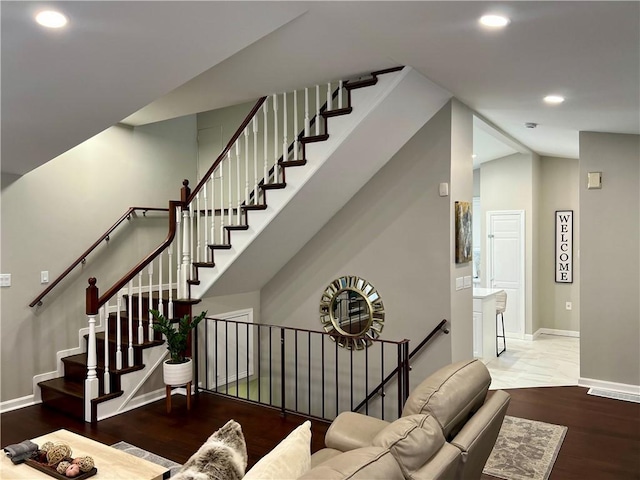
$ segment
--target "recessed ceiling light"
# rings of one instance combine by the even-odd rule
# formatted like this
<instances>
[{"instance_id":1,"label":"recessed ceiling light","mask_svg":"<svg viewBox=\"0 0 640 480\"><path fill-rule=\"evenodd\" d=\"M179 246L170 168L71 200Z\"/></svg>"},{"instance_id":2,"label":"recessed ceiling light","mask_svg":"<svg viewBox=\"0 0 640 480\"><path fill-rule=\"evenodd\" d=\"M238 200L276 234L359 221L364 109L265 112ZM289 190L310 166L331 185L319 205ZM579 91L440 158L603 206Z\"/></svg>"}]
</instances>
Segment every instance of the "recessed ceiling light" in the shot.
<instances>
[{"instance_id":1,"label":"recessed ceiling light","mask_svg":"<svg viewBox=\"0 0 640 480\"><path fill-rule=\"evenodd\" d=\"M510 23L510 19L504 16L498 15L484 15L479 20L481 24L487 27L495 28L504 27Z\"/></svg>"},{"instance_id":2,"label":"recessed ceiling light","mask_svg":"<svg viewBox=\"0 0 640 480\"><path fill-rule=\"evenodd\" d=\"M566 100L563 96L557 95L548 95L543 99L545 103L552 104L558 104L562 103Z\"/></svg>"},{"instance_id":3,"label":"recessed ceiling light","mask_svg":"<svg viewBox=\"0 0 640 480\"><path fill-rule=\"evenodd\" d=\"M41 11L36 15L35 20L41 25L48 28L61 28L67 24L67 18L62 14L58 12L54 11Z\"/></svg>"}]
</instances>

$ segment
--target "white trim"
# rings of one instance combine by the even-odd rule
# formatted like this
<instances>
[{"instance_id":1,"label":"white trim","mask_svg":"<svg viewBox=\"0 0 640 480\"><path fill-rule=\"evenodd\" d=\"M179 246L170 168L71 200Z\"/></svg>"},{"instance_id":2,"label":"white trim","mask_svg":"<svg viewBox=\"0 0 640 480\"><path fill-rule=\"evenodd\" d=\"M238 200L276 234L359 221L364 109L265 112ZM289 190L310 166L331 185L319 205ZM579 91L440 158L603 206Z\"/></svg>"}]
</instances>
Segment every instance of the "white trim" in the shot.
<instances>
[{"instance_id":1,"label":"white trim","mask_svg":"<svg viewBox=\"0 0 640 480\"><path fill-rule=\"evenodd\" d=\"M635 385L612 382L581 377L580 377L578 381L578 385L584 387L596 387L594 388L602 389L631 394L640 395L640 385Z\"/></svg>"},{"instance_id":2,"label":"white trim","mask_svg":"<svg viewBox=\"0 0 640 480\"><path fill-rule=\"evenodd\" d=\"M137 386L133 388L127 396L122 405L116 410L116 414L126 411L128 411L127 405L134 402L134 396L140 389L144 385L147 380L160 365L162 365L169 353L167 350L155 363L144 369L145 374L143 378L138 382ZM144 395L139 396L144 398Z\"/></svg>"},{"instance_id":3,"label":"white trim","mask_svg":"<svg viewBox=\"0 0 640 480\"><path fill-rule=\"evenodd\" d=\"M551 335L580 338L580 332L576 331L556 329L544 328L539 328L532 337L535 338L542 334Z\"/></svg>"},{"instance_id":4,"label":"white trim","mask_svg":"<svg viewBox=\"0 0 640 480\"><path fill-rule=\"evenodd\" d=\"M6 413L15 410L34 405L41 402L35 400L34 395L28 395L20 398L9 400L4 402L0 402L0 413Z\"/></svg>"},{"instance_id":5,"label":"white trim","mask_svg":"<svg viewBox=\"0 0 640 480\"><path fill-rule=\"evenodd\" d=\"M104 415L99 415L97 418L98 421L106 419L126 412L143 406L149 404L165 398L166 394L165 387L157 390L143 394L131 400L122 410L118 410L116 413L110 412Z\"/></svg>"}]
</instances>

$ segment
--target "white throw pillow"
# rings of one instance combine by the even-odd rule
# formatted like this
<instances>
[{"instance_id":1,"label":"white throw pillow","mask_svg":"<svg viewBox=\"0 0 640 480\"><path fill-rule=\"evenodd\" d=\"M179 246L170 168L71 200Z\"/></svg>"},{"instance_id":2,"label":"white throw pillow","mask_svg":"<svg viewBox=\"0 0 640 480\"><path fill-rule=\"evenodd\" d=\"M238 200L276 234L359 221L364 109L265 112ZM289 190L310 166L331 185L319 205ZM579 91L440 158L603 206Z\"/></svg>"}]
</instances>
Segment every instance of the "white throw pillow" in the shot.
<instances>
[{"instance_id":1,"label":"white throw pillow","mask_svg":"<svg viewBox=\"0 0 640 480\"><path fill-rule=\"evenodd\" d=\"M310 461L311 422L307 420L293 431L270 452L259 460L247 473L243 478L246 480L283 480L296 479L307 472L310 468Z\"/></svg>"}]
</instances>

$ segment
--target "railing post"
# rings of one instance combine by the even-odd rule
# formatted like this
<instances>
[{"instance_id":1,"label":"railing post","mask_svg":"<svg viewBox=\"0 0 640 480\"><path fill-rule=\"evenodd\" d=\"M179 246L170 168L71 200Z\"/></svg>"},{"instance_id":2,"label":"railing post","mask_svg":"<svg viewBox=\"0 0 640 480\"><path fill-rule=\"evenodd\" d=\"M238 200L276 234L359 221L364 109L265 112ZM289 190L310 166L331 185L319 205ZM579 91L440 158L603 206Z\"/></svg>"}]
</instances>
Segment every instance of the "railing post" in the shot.
<instances>
[{"instance_id":1,"label":"railing post","mask_svg":"<svg viewBox=\"0 0 640 480\"><path fill-rule=\"evenodd\" d=\"M404 393L402 401L403 407L406 402L409 396L410 390L410 372L411 368L409 362L409 341L405 340L402 345L403 350L403 354L404 374L405 379L403 383L404 385ZM402 414L399 412L399 416Z\"/></svg>"},{"instance_id":2,"label":"railing post","mask_svg":"<svg viewBox=\"0 0 640 480\"><path fill-rule=\"evenodd\" d=\"M98 289L96 285L96 278L93 277L88 280L89 284L86 290L86 313L88 318L89 330L89 338L87 356L87 377L85 381L85 394L84 417L86 422L92 422L92 417L91 400L98 397L99 391L99 383L97 375L97 352L95 323L99 308L98 307Z\"/></svg>"},{"instance_id":3,"label":"railing post","mask_svg":"<svg viewBox=\"0 0 640 480\"><path fill-rule=\"evenodd\" d=\"M189 181L185 178L181 192L182 214L183 221L182 224L182 256L181 277L180 281L183 294L186 298L188 294L188 286L187 282L190 278L190 266L191 260L189 230L189 220L190 214L189 207L187 202L190 194Z\"/></svg>"},{"instance_id":4,"label":"railing post","mask_svg":"<svg viewBox=\"0 0 640 480\"><path fill-rule=\"evenodd\" d=\"M285 329L281 327L280 332L281 350L280 354L281 358L281 412L284 417L286 415L285 396L286 395L285 388Z\"/></svg>"}]
</instances>

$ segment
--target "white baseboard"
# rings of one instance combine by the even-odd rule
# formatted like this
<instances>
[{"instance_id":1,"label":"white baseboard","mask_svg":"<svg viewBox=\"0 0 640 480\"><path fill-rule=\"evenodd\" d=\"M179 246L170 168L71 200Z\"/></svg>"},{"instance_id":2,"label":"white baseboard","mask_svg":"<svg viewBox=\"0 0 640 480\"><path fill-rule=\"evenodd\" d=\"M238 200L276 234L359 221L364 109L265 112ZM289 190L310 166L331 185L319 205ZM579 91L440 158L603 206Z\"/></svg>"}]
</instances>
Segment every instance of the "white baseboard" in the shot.
<instances>
[{"instance_id":1,"label":"white baseboard","mask_svg":"<svg viewBox=\"0 0 640 480\"><path fill-rule=\"evenodd\" d=\"M578 385L584 387L591 387L596 388L631 394L640 395L640 385L636 385L619 383L606 381L580 377L578 381Z\"/></svg>"},{"instance_id":2,"label":"white baseboard","mask_svg":"<svg viewBox=\"0 0 640 480\"><path fill-rule=\"evenodd\" d=\"M581 333L578 331L565 330L545 328L540 328L532 335L525 335L525 340L532 340L536 338L541 334L561 336L579 338Z\"/></svg>"},{"instance_id":3,"label":"white baseboard","mask_svg":"<svg viewBox=\"0 0 640 480\"><path fill-rule=\"evenodd\" d=\"M30 395L22 397L16 399L0 402L0 413L5 413L22 408L34 405L41 402L34 399L34 395Z\"/></svg>"}]
</instances>

